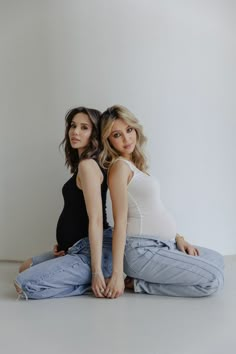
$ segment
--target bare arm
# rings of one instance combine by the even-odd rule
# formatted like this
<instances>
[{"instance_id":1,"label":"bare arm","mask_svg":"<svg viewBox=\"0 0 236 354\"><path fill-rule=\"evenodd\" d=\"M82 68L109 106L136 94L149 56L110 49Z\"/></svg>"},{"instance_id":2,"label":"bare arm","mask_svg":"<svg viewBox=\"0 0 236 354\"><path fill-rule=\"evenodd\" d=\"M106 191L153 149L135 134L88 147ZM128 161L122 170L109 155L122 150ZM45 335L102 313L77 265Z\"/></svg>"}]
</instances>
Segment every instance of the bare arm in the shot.
<instances>
[{"instance_id":1,"label":"bare arm","mask_svg":"<svg viewBox=\"0 0 236 354\"><path fill-rule=\"evenodd\" d=\"M129 177L132 173L129 168L125 163L121 161L117 161L112 167L108 177L108 181L112 205L114 225L112 246L113 266L113 271L112 276L108 284L106 289L105 296L111 298L115 298L123 294L124 288L123 269L123 265L124 251L126 239L127 219L128 209L128 205L127 186Z\"/></svg>"},{"instance_id":2,"label":"bare arm","mask_svg":"<svg viewBox=\"0 0 236 354\"><path fill-rule=\"evenodd\" d=\"M91 267L93 276L92 279L92 289L96 297L104 297L103 292L105 290L106 286L101 267L102 261L103 226L102 202L101 193L101 185L103 177L101 172L96 162L91 159L80 161L79 168L79 176L81 187L83 191L88 216L89 220L89 236L91 255Z\"/></svg>"}]
</instances>

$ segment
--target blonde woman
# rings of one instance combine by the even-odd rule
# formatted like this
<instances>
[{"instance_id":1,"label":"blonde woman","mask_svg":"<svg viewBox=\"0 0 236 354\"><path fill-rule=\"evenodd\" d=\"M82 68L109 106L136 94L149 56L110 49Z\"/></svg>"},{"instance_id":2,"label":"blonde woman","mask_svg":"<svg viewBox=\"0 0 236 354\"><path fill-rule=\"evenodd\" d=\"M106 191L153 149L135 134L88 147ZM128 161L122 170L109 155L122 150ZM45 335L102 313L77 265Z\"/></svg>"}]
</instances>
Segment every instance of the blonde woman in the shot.
<instances>
[{"instance_id":1,"label":"blonde woman","mask_svg":"<svg viewBox=\"0 0 236 354\"><path fill-rule=\"evenodd\" d=\"M165 208L160 198L160 189L158 180L148 173L146 159L142 149L146 140L142 127L132 113L127 108L117 105L109 108L102 114L101 123L101 136L103 148L100 157L100 162L103 167L108 169L108 184L111 197L114 223L112 253L113 251L113 270L112 275L106 287L105 296L111 298L115 298L122 295L125 287L123 273L127 274L126 287L132 289L136 293L143 293L161 295L198 297L210 295L214 293L223 286L224 277L223 272L224 266L223 257L218 253L212 250L193 246L177 233L175 221Z\"/></svg>"}]
</instances>

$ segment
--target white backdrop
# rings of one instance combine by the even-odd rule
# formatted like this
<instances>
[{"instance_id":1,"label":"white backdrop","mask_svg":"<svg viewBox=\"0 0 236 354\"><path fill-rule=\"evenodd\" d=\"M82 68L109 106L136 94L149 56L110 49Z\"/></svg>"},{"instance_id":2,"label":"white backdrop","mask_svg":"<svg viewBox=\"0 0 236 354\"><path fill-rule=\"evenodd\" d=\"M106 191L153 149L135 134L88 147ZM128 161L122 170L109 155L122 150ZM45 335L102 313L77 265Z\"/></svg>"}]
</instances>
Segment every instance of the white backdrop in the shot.
<instances>
[{"instance_id":1,"label":"white backdrop","mask_svg":"<svg viewBox=\"0 0 236 354\"><path fill-rule=\"evenodd\" d=\"M64 166L64 158L57 148L64 135L64 113L74 105L85 105L103 110L108 106L117 103L125 105L134 112L143 124L148 139L148 154L150 158L150 169L160 180L163 201L176 218L179 232L184 234L190 242L213 248L225 254L236 254L236 223L235 212L236 196L235 179L236 175L235 158L235 90L236 86L235 67L235 2L224 0L190 0L186 1L156 0L63 0L0 0L0 45L1 55L0 76L1 125L0 136L0 259L18 260L51 248L55 241L56 224L63 205L61 189L69 175Z\"/></svg>"}]
</instances>

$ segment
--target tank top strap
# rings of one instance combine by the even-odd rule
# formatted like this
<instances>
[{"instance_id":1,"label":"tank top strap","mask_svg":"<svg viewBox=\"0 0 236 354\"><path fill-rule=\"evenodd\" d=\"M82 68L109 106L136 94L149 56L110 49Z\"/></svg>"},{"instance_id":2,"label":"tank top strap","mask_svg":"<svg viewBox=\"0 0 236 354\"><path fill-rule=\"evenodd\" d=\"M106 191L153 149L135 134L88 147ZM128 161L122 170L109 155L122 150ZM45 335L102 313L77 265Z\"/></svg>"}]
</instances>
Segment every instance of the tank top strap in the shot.
<instances>
[{"instance_id":1,"label":"tank top strap","mask_svg":"<svg viewBox=\"0 0 236 354\"><path fill-rule=\"evenodd\" d=\"M117 158L115 162L121 160L119 161L123 161L128 165L132 172L135 172L136 170L136 168L132 162L123 158L119 157L120 158Z\"/></svg>"}]
</instances>

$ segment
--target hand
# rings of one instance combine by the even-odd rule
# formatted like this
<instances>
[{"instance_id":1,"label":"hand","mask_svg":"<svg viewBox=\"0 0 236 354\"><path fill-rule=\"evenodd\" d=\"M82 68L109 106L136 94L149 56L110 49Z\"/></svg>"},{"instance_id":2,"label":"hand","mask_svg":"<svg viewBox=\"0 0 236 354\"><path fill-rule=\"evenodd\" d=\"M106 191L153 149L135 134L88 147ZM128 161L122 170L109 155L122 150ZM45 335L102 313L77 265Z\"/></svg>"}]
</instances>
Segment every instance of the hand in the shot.
<instances>
[{"instance_id":1,"label":"hand","mask_svg":"<svg viewBox=\"0 0 236 354\"><path fill-rule=\"evenodd\" d=\"M92 290L95 296L99 298L103 298L106 289L106 285L104 277L102 271L97 272L93 273L92 274Z\"/></svg>"},{"instance_id":2,"label":"hand","mask_svg":"<svg viewBox=\"0 0 236 354\"><path fill-rule=\"evenodd\" d=\"M123 274L112 274L112 276L109 280L107 284L106 290L104 295L108 298L114 299L122 295L124 291L125 286Z\"/></svg>"},{"instance_id":3,"label":"hand","mask_svg":"<svg viewBox=\"0 0 236 354\"><path fill-rule=\"evenodd\" d=\"M58 251L58 244L56 244L55 246L54 244L53 251L55 257L60 257L65 255L65 251L64 250Z\"/></svg>"},{"instance_id":4,"label":"hand","mask_svg":"<svg viewBox=\"0 0 236 354\"><path fill-rule=\"evenodd\" d=\"M187 242L186 242L182 236L180 236L177 234L176 238L176 242L178 250L179 250L184 253L194 256L199 256L199 250Z\"/></svg>"}]
</instances>

